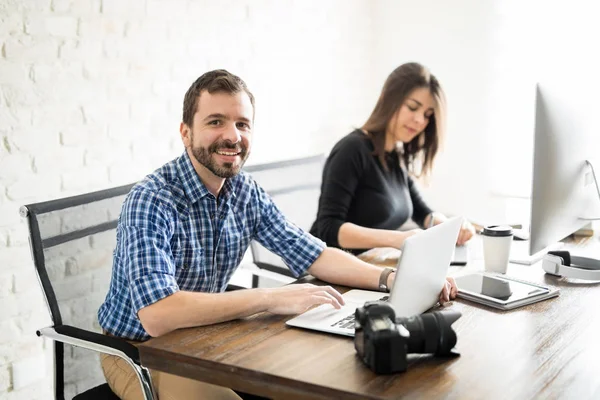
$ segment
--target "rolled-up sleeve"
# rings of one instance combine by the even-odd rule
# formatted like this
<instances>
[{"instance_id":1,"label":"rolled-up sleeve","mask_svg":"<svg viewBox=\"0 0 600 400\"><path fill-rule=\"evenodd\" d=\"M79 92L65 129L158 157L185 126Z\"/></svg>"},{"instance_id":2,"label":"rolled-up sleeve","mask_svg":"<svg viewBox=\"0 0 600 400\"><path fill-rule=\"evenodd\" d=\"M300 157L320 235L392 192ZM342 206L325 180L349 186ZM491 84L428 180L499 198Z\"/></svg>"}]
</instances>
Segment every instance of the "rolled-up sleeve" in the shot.
<instances>
[{"instance_id":1,"label":"rolled-up sleeve","mask_svg":"<svg viewBox=\"0 0 600 400\"><path fill-rule=\"evenodd\" d=\"M269 250L281 257L286 264L295 275L299 276L306 272L308 269L321 254L326 246L324 242L317 238L306 232L290 221L286 219L280 210L275 204L272 199L258 184L254 183L258 192L259 210L259 222L256 234L257 241Z\"/></svg>"},{"instance_id":2,"label":"rolled-up sleeve","mask_svg":"<svg viewBox=\"0 0 600 400\"><path fill-rule=\"evenodd\" d=\"M138 190L130 194L123 207L121 218L119 242L124 246L119 254L126 269L129 281L130 295L135 314L142 309L180 290L175 278L175 264L170 245L170 241L174 231L174 219L170 217L173 210L161 198L160 194L145 190Z\"/></svg>"}]
</instances>

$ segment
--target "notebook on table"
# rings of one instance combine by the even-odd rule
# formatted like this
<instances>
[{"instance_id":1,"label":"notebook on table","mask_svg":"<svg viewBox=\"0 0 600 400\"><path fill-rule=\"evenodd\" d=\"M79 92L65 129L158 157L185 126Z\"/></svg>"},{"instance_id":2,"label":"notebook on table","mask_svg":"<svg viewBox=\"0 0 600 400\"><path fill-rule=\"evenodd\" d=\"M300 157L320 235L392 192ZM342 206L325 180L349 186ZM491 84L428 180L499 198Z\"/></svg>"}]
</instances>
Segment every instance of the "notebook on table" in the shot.
<instances>
[{"instance_id":1,"label":"notebook on table","mask_svg":"<svg viewBox=\"0 0 600 400\"><path fill-rule=\"evenodd\" d=\"M541 260L549 251L554 251L559 250L564 247L564 242L557 242L550 245L534 254L529 254L529 241L513 241L511 244L510 256L509 257L510 262L519 264L530 265L534 264Z\"/></svg>"},{"instance_id":2,"label":"notebook on table","mask_svg":"<svg viewBox=\"0 0 600 400\"><path fill-rule=\"evenodd\" d=\"M397 270L395 279L389 294L380 292L354 289L347 292L343 295L345 305L340 309L336 309L328 304L319 306L287 321L286 324L290 326L315 330L348 336L354 336L354 315L356 308L361 307L365 302L379 300L389 301L398 317L406 317L422 313L435 305L438 301L440 292L443 287L463 219L458 216L422 232L405 240L402 251L396 266Z\"/></svg>"},{"instance_id":3,"label":"notebook on table","mask_svg":"<svg viewBox=\"0 0 600 400\"><path fill-rule=\"evenodd\" d=\"M470 256L469 247L467 244L462 246L455 246L455 248L450 263L451 266L463 266L467 265ZM401 253L401 251L397 249L389 248L383 249L377 249L377 254L372 260L377 263L382 263L389 262L393 260L398 260ZM364 254L369 252L365 252Z\"/></svg>"},{"instance_id":4,"label":"notebook on table","mask_svg":"<svg viewBox=\"0 0 600 400\"><path fill-rule=\"evenodd\" d=\"M467 265L469 258L469 250L468 245L464 245L460 246L456 246L451 260L450 265L455 266L463 266Z\"/></svg>"}]
</instances>

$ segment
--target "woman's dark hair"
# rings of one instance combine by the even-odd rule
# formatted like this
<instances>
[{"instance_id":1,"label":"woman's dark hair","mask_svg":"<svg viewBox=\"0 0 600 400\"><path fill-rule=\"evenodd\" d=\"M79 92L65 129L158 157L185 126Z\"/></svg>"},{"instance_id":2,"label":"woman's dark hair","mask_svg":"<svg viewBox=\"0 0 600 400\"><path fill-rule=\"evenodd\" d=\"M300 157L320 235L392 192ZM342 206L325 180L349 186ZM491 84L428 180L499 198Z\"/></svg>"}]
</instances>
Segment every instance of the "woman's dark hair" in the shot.
<instances>
[{"instance_id":1,"label":"woman's dark hair","mask_svg":"<svg viewBox=\"0 0 600 400\"><path fill-rule=\"evenodd\" d=\"M422 65L414 62L404 64L396 68L387 78L375 107L367 121L361 128L369 134L374 146L374 153L379 159L383 167L387 170L387 164L385 160L385 149L386 131L392 119L403 104L409 94L417 88L428 88L436 102L434 111L425 130L414 138L411 142L403 144L403 148L400 152L400 159L409 172L416 176L427 175L431 172L433 162L441 144L443 134L445 111L445 95L437 79Z\"/></svg>"},{"instance_id":2,"label":"woman's dark hair","mask_svg":"<svg viewBox=\"0 0 600 400\"><path fill-rule=\"evenodd\" d=\"M183 111L183 122L190 127L193 125L193 117L197 110L198 101L202 91L206 90L210 93L221 92L233 95L243 91L249 96L253 109L255 104L254 97L247 87L245 82L237 76L223 69L219 69L203 73L190 87L184 96Z\"/></svg>"}]
</instances>

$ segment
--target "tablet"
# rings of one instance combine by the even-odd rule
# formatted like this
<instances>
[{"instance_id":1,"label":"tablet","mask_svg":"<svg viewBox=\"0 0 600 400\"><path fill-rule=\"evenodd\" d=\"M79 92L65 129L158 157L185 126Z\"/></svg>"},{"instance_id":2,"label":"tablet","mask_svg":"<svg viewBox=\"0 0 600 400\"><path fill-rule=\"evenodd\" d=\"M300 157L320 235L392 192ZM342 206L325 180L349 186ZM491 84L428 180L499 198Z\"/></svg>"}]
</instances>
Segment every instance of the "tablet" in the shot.
<instances>
[{"instance_id":1,"label":"tablet","mask_svg":"<svg viewBox=\"0 0 600 400\"><path fill-rule=\"evenodd\" d=\"M559 295L559 289L506 276L492 273L481 272L457 277L455 279L458 289L458 293L457 297L462 298L496 308L504 310L508 310L523 306L554 297Z\"/></svg>"}]
</instances>

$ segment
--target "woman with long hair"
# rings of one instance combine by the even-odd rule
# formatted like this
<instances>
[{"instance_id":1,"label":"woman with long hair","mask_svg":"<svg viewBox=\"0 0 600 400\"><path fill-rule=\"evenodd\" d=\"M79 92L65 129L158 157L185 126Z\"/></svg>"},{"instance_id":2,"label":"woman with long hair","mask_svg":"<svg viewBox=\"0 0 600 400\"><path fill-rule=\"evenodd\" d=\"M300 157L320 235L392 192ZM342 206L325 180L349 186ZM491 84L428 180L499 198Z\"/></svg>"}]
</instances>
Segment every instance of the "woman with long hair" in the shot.
<instances>
[{"instance_id":1,"label":"woman with long hair","mask_svg":"<svg viewBox=\"0 0 600 400\"><path fill-rule=\"evenodd\" d=\"M344 137L334 146L325 164L317 217L310 231L329 245L349 250L355 254L374 247L401 247L405 239L421 230L399 231L399 227L412 218L423 230L447 220L443 214L430 210L420 194L412 178L429 174L443 138L445 110L445 96L437 79L423 66L417 63L406 63L395 69L388 77L373 111L363 126ZM474 227L465 221L458 237L457 244L462 245L474 235Z\"/></svg>"}]
</instances>

